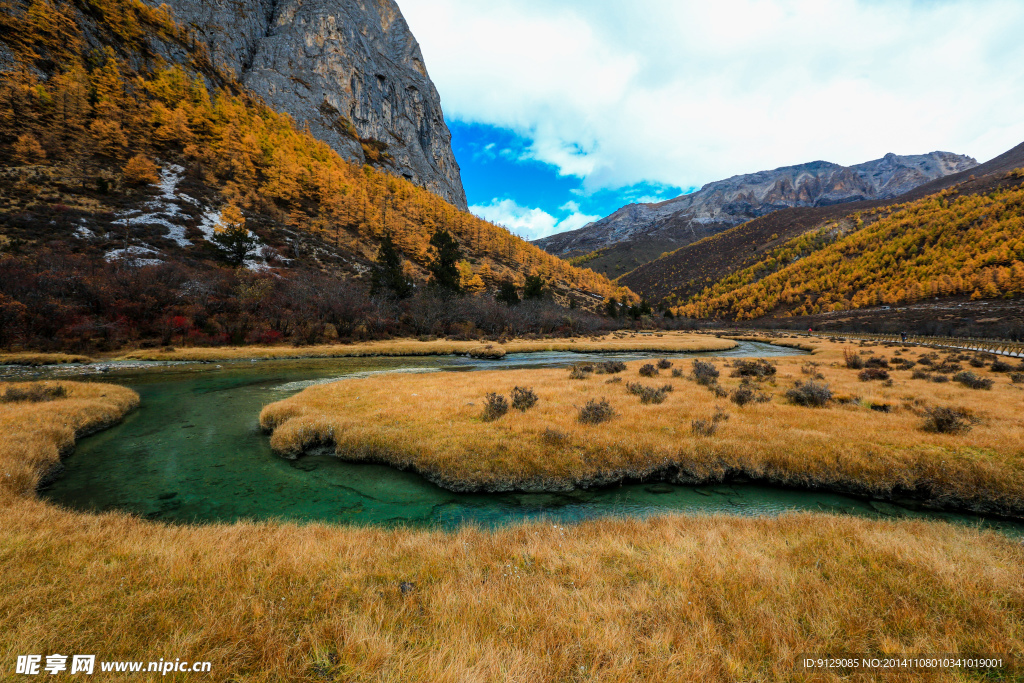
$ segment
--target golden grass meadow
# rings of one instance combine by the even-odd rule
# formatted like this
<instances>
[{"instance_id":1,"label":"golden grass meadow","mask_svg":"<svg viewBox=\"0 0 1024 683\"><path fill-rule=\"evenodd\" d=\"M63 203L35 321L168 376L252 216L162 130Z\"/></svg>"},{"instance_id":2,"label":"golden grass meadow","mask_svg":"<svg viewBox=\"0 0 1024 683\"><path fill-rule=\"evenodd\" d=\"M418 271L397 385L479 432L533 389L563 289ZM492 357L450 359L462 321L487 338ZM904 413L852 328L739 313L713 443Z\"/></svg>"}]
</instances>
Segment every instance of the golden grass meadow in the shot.
<instances>
[{"instance_id":1,"label":"golden grass meadow","mask_svg":"<svg viewBox=\"0 0 1024 683\"><path fill-rule=\"evenodd\" d=\"M891 382L859 380L859 372L843 366L843 348L894 358L916 359L930 351L917 349L894 356L891 349L785 339L776 343L816 348L814 355L775 358L776 374L768 381L752 383L752 388L771 400L739 406L690 379L692 361L678 360L652 377L640 377L639 370L650 361L634 361L618 374L587 373L577 380L565 369L477 372L444 375L379 376L311 387L264 409L260 419L276 451L293 458L307 449L329 444L345 459L378 461L419 471L434 482L454 490L556 490L667 473L684 481L714 481L730 475L800 487L815 486L882 497L918 496L934 504L1019 515L1024 513L1024 392L1006 373L978 371L995 379L990 391L969 389L956 382L937 383L912 378L912 370L889 369ZM524 412L513 409L493 422L482 419L486 395L491 392L509 397L516 386L534 390L538 404ZM976 425L960 434L926 432L921 426L930 407L952 407L969 412ZM793 404L783 394L797 383L815 379L830 385L836 399L821 409ZM580 423L577 410L590 400L608 400L616 415L602 424ZM739 389L743 378L731 377L737 363L705 358L719 369L719 394ZM653 388L672 385L661 404L645 404L628 390L633 382ZM694 432L693 420L714 423L716 413L722 413L712 436Z\"/></svg>"},{"instance_id":2,"label":"golden grass meadow","mask_svg":"<svg viewBox=\"0 0 1024 683\"><path fill-rule=\"evenodd\" d=\"M1024 649L1024 544L999 533L936 522L867 520L826 514L788 514L772 518L674 516L646 519L609 519L568 526L537 522L492 530L466 528L453 532L268 523L168 525L117 513L84 514L45 503L34 495L39 479L79 435L111 424L138 405L135 392L111 385L48 381L45 386L62 386L65 396L43 402L0 402L0 469L4 474L0 504L0 648L6 667L19 654L38 652L95 652L105 660L177 657L213 661L211 674L173 674L172 680L263 681L819 681L846 680L840 672L801 673L794 665L802 653L1021 653ZM675 400L691 394L697 404L682 420L725 406L731 416L711 441L728 440L743 410L682 378L643 378L677 385L664 404L644 405L602 375L567 381L567 370L536 370L529 377L540 399L532 410L478 425L496 431L543 414L546 392L571 381L582 398L590 389L613 398L619 416L588 428L620 430L632 403L649 410L670 408ZM842 391L855 389L866 400L899 402L905 381L899 376L891 389L838 378L849 370L827 367L841 352L824 342L816 356L778 360L779 388L810 359ZM1014 430L1012 413L986 404L1021 399L1001 382L972 403L983 420L970 433L999 445ZM448 417L474 426L446 430L454 447L475 433L481 397L474 395L475 406L457 405ZM462 402L458 381L481 378L480 388L501 389L497 372L443 376L443 392ZM974 673L946 670L886 674L883 680L973 680ZM839 420L844 410L870 421L903 416L847 407L801 410ZM425 377L392 378L392 395L411 396ZM967 400L948 385L928 385L930 401ZM991 454L992 467L1016 471L1010 451ZM351 380L360 397L370 396L372 381ZM496 462L485 454L477 469L492 472ZM809 439L828 424L803 425ZM957 435L946 444L952 452L966 444ZM337 403L334 410L360 410L357 403ZM558 468L576 462L559 450ZM658 422L634 428L639 439ZM26 386L0 383L0 393ZM558 422L571 439L575 427ZM692 439L680 429L675 443ZM762 407L786 408L776 399Z\"/></svg>"}]
</instances>

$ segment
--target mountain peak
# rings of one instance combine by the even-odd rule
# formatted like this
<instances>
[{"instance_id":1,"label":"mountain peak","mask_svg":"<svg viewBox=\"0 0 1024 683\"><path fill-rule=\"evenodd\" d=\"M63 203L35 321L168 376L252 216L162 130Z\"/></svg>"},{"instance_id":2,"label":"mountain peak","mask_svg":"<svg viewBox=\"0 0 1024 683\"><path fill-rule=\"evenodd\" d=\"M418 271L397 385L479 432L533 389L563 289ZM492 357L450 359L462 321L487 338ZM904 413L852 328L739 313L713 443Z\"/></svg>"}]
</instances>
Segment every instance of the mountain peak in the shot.
<instances>
[{"instance_id":1,"label":"mountain peak","mask_svg":"<svg viewBox=\"0 0 1024 683\"><path fill-rule=\"evenodd\" d=\"M633 204L579 229L538 240L537 244L550 253L564 257L627 245L630 251L645 251L653 258L663 251L680 247L739 224L784 208L822 206L854 201L893 198L933 180L977 166L977 161L970 157L939 151L921 155L902 156L891 152L881 158L848 167L822 160L735 176L706 184L698 191L656 204ZM634 258L621 272L605 271L613 277L641 264ZM645 250L639 247L645 243L653 246Z\"/></svg>"}]
</instances>

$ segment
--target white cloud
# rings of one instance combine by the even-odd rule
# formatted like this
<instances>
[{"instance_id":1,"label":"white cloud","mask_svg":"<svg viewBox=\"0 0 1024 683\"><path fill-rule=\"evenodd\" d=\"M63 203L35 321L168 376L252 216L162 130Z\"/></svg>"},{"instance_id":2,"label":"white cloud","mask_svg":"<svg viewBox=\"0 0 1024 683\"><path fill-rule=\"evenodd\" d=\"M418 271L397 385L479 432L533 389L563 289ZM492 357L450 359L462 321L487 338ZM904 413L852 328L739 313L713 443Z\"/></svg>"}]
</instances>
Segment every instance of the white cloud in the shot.
<instances>
[{"instance_id":1,"label":"white cloud","mask_svg":"<svg viewBox=\"0 0 1024 683\"><path fill-rule=\"evenodd\" d=\"M969 154L985 161L1024 140L1024 40L1024 3L1017 0L716 0L489 0L399 0L419 42L449 118L510 128L533 142L524 156L556 165L562 174L580 177L587 192L625 187L643 181L690 187L737 174L820 159L851 165L890 153L910 154L941 150Z\"/></svg>"},{"instance_id":2,"label":"white cloud","mask_svg":"<svg viewBox=\"0 0 1024 683\"><path fill-rule=\"evenodd\" d=\"M515 234L529 240L534 240L560 232L577 229L593 221L598 220L600 216L579 213L579 206L571 202L561 208L565 210L567 205L575 205L575 209L571 209L570 215L560 220L554 216L539 208L530 208L521 206L512 199L500 199L495 198L489 204L469 206L472 213L488 221L505 227Z\"/></svg>"}]
</instances>

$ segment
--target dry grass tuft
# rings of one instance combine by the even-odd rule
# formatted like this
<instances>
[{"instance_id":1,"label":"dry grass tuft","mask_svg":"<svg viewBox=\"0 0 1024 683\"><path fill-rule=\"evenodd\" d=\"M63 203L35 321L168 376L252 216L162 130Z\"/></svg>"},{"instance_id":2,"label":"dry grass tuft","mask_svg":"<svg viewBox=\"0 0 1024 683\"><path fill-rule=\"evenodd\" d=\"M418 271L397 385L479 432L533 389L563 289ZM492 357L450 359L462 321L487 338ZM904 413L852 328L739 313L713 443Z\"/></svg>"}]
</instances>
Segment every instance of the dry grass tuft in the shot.
<instances>
[{"instance_id":1,"label":"dry grass tuft","mask_svg":"<svg viewBox=\"0 0 1024 683\"><path fill-rule=\"evenodd\" d=\"M40 384L8 385L4 392L0 395L0 403L30 402L35 403L55 400L68 397L67 389L64 385L39 383Z\"/></svg>"}]
</instances>

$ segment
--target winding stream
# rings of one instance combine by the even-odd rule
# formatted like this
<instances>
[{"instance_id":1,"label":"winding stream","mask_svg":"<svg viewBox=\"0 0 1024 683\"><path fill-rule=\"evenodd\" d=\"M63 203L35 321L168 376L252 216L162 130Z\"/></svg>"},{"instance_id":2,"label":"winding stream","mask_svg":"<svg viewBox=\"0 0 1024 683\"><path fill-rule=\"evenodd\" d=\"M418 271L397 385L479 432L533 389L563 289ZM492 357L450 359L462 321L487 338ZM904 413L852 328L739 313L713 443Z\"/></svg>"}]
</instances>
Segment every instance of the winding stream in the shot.
<instances>
[{"instance_id":1,"label":"winding stream","mask_svg":"<svg viewBox=\"0 0 1024 683\"><path fill-rule=\"evenodd\" d=\"M102 381L128 385L141 394L142 406L116 427L80 441L74 454L64 461L65 472L40 494L54 503L80 510L99 511L116 509L167 522L230 522L246 518L451 528L467 523L491 526L538 518L567 523L607 515L646 515L666 513L769 515L794 510L839 512L868 517L920 517L1001 528L1014 535L1024 535L1024 524L946 513L920 510L830 493L801 491L747 484L694 487L644 483L552 494L459 494L440 489L416 474L378 465L346 463L330 456L308 456L293 462L275 456L257 422L261 408L315 383L382 372L444 372L562 365L593 356L569 353L511 354L501 361L479 361L458 357L354 358L293 361L240 362L202 365L155 363L143 369L138 363L102 377ZM745 342L734 350L709 354L601 354L601 358L635 359L660 357L792 355L793 350Z\"/></svg>"}]
</instances>

